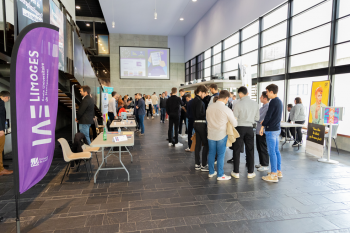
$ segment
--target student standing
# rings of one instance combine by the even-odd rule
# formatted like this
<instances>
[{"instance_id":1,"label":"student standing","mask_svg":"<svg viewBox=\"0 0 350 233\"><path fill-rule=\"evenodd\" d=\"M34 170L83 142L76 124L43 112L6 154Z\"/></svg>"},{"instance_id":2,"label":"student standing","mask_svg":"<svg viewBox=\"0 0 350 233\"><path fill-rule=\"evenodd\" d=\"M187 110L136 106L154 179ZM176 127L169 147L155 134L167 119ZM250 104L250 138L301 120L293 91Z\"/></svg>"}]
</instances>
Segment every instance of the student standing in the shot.
<instances>
[{"instance_id":1,"label":"student standing","mask_svg":"<svg viewBox=\"0 0 350 233\"><path fill-rule=\"evenodd\" d=\"M197 94L192 103L192 111L194 122L194 128L196 135L195 159L195 169L203 171L208 172L209 170L207 162L207 158L209 149L207 136L208 132L207 134L206 109L203 100L207 94L207 88L203 85L199 85L196 90ZM203 144L202 157L202 161L200 161L200 152Z\"/></svg>"},{"instance_id":2,"label":"student standing","mask_svg":"<svg viewBox=\"0 0 350 233\"><path fill-rule=\"evenodd\" d=\"M304 124L306 115L305 114L305 109L302 103L302 101L300 97L296 97L294 101L295 105L291 110L290 113L290 120L296 123L297 124ZM301 131L302 127L297 127L293 128L293 126L290 130L293 136L294 134L295 138L295 141L293 145L291 145L295 147L299 145L302 145L302 133Z\"/></svg>"},{"instance_id":3,"label":"student standing","mask_svg":"<svg viewBox=\"0 0 350 233\"><path fill-rule=\"evenodd\" d=\"M147 96L146 97L146 101L145 101L147 113L147 119L149 119L149 112L152 118L153 119L154 119L153 114L153 106L152 101L150 95L149 95Z\"/></svg>"},{"instance_id":4,"label":"student standing","mask_svg":"<svg viewBox=\"0 0 350 233\"><path fill-rule=\"evenodd\" d=\"M169 123L168 134L169 146L174 146L176 147L183 146L183 144L178 142L178 138L179 132L178 133L180 118L181 111L180 109L181 105L183 105L182 101L177 95L177 88L173 87L171 92L171 96L167 99L166 104L166 111L169 116ZM173 141L173 138L173 126L175 131L175 137Z\"/></svg>"},{"instance_id":5,"label":"student standing","mask_svg":"<svg viewBox=\"0 0 350 233\"><path fill-rule=\"evenodd\" d=\"M277 96L278 90L278 86L274 84L271 84L266 87L266 91L267 95L271 100L269 104L268 110L264 119L262 123L262 126L260 130L260 135L263 135L265 129L266 138L269 155L270 156L271 172L266 176L262 177L262 179L268 182L278 182L278 178L282 178L283 176L281 170L281 155L279 149L279 135L281 130L280 125L282 114L283 107L282 102Z\"/></svg>"},{"instance_id":6,"label":"student standing","mask_svg":"<svg viewBox=\"0 0 350 233\"><path fill-rule=\"evenodd\" d=\"M190 152L190 149L192 144L192 140L191 140L193 132L193 123L194 123L192 111L191 107L192 105L193 100L191 99L191 95L189 94L187 94L185 95L186 99L186 115L187 133L188 138L187 140L188 144L188 148L184 150L187 152ZM196 91L195 92L196 94Z\"/></svg>"},{"instance_id":7,"label":"student standing","mask_svg":"<svg viewBox=\"0 0 350 233\"><path fill-rule=\"evenodd\" d=\"M153 108L155 109L155 113L157 117L159 115L158 112L158 96L157 98L156 93L155 91L151 97Z\"/></svg>"},{"instance_id":8,"label":"student standing","mask_svg":"<svg viewBox=\"0 0 350 233\"><path fill-rule=\"evenodd\" d=\"M95 122L93 121L94 115L94 101L91 97L90 94L91 90L89 86L82 86L80 89L80 93L82 96L82 101L80 105L76 115L77 115L76 122L79 123L79 131L84 134L86 138L89 145L91 144L89 132L90 126Z\"/></svg>"},{"instance_id":9,"label":"student standing","mask_svg":"<svg viewBox=\"0 0 350 233\"><path fill-rule=\"evenodd\" d=\"M118 96L117 92L113 91L111 95L112 95L112 98L109 100L108 105L108 116L110 120L111 121L112 121L116 118L117 114L116 104L116 100Z\"/></svg>"},{"instance_id":10,"label":"student standing","mask_svg":"<svg viewBox=\"0 0 350 233\"><path fill-rule=\"evenodd\" d=\"M138 106L138 93L136 93L134 97L135 98L134 111L133 113L135 117L136 124L137 124L136 128L136 132L138 132L140 128L139 120L138 115L138 109L135 107Z\"/></svg>"},{"instance_id":11,"label":"student standing","mask_svg":"<svg viewBox=\"0 0 350 233\"><path fill-rule=\"evenodd\" d=\"M180 89L179 91L181 100L182 100L181 112L179 126L179 134L182 138L186 138L187 137L186 133L187 134L186 115L186 100L185 93L184 89ZM185 123L185 133L186 134L182 135L182 125L184 121Z\"/></svg>"},{"instance_id":12,"label":"student standing","mask_svg":"<svg viewBox=\"0 0 350 233\"><path fill-rule=\"evenodd\" d=\"M260 135L261 124L264 119L268 109L269 103L269 99L266 93L266 91L263 91L261 96L260 97L260 101L263 105L260 109L259 111L260 115L259 121L257 121L256 134L256 145L259 156L259 160L260 164L255 166L256 167L258 171L266 171L268 170L269 162L269 158L267 148L266 137L265 133L262 135Z\"/></svg>"},{"instance_id":13,"label":"student standing","mask_svg":"<svg viewBox=\"0 0 350 233\"><path fill-rule=\"evenodd\" d=\"M208 106L209 106L214 103L213 101L216 96L219 96L218 88L216 84L211 84L209 87L210 93L211 91L212 95L209 102Z\"/></svg>"},{"instance_id":14,"label":"student standing","mask_svg":"<svg viewBox=\"0 0 350 233\"><path fill-rule=\"evenodd\" d=\"M142 136L144 135L145 131L144 123L145 111L145 103L142 97L142 94L140 93L138 93L138 102L136 107L137 111L139 124L140 126L140 130L141 130L139 135Z\"/></svg>"},{"instance_id":15,"label":"student standing","mask_svg":"<svg viewBox=\"0 0 350 233\"><path fill-rule=\"evenodd\" d=\"M5 103L9 101L10 99L10 92L6 91L1 91L0 94L0 176L5 175L9 175L13 173L13 172L14 171L5 169L3 165L3 154L5 143L5 132L6 118L6 114ZM1 216L0 219L1 221Z\"/></svg>"},{"instance_id":16,"label":"student standing","mask_svg":"<svg viewBox=\"0 0 350 233\"><path fill-rule=\"evenodd\" d=\"M163 123L164 123L166 112L166 103L167 99L164 92L163 91L162 96L159 101L160 101L159 104L159 109L161 113L161 117L160 122Z\"/></svg>"},{"instance_id":17,"label":"student standing","mask_svg":"<svg viewBox=\"0 0 350 233\"><path fill-rule=\"evenodd\" d=\"M219 95L213 98L213 103L209 105L206 113L206 117L208 126L208 135L209 153L208 157L209 171L209 176L210 178L217 175L217 180L230 180L232 176L226 176L224 173L224 161L226 149L227 137L227 123L230 122L234 128L237 126L237 121L234 116L233 112L225 106L227 103L230 95L228 91L222 90ZM215 158L217 154L217 172L215 171L214 166Z\"/></svg>"},{"instance_id":18,"label":"student standing","mask_svg":"<svg viewBox=\"0 0 350 233\"><path fill-rule=\"evenodd\" d=\"M235 106L233 111L235 116L238 120L238 125L236 129L241 136L235 140L237 141L233 144L233 160L234 168L231 174L234 178L239 178L240 154L243 144L245 145L246 157L246 162L248 169L248 178L253 178L256 176L254 172L254 137L253 124L259 120L259 107L258 103L250 99L248 91L246 87L242 86L238 89L238 93L240 100Z\"/></svg>"},{"instance_id":19,"label":"student standing","mask_svg":"<svg viewBox=\"0 0 350 233\"><path fill-rule=\"evenodd\" d=\"M167 91L163 92L165 93L165 98L167 99L171 96L169 96ZM168 120L168 115L166 112L166 117L165 117L168 122L169 118Z\"/></svg>"}]
</instances>

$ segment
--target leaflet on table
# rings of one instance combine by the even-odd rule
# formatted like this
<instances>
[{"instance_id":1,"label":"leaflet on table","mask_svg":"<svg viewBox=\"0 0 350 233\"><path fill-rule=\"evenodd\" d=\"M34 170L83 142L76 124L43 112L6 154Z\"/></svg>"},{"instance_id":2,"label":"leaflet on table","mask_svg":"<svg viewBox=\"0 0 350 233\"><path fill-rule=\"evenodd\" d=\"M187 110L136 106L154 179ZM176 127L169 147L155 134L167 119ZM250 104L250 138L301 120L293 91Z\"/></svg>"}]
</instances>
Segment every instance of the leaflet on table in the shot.
<instances>
[{"instance_id":1,"label":"leaflet on table","mask_svg":"<svg viewBox=\"0 0 350 233\"><path fill-rule=\"evenodd\" d=\"M126 135L122 135L124 136L119 136L113 137L113 142L118 142L127 141L128 140Z\"/></svg>"},{"instance_id":2,"label":"leaflet on table","mask_svg":"<svg viewBox=\"0 0 350 233\"><path fill-rule=\"evenodd\" d=\"M146 76L146 66L145 59L129 58L122 58L121 61L121 75L124 76Z\"/></svg>"}]
</instances>

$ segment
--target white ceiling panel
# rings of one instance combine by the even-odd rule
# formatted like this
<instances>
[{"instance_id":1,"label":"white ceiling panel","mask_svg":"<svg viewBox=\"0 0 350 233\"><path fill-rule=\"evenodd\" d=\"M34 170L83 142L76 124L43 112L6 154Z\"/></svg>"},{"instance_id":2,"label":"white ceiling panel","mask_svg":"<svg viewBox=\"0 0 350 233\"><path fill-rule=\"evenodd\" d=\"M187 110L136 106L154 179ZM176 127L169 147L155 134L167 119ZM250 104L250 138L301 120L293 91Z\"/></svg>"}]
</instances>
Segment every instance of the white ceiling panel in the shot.
<instances>
[{"instance_id":1,"label":"white ceiling panel","mask_svg":"<svg viewBox=\"0 0 350 233\"><path fill-rule=\"evenodd\" d=\"M109 32L110 33L135 34L175 36L185 36L193 27L218 0L197 0L197 2L193 2L192 0L99 0ZM154 19L155 3L156 3L157 20ZM112 28L113 17L115 22L115 28ZM182 16L185 21L179 21Z\"/></svg>"}]
</instances>

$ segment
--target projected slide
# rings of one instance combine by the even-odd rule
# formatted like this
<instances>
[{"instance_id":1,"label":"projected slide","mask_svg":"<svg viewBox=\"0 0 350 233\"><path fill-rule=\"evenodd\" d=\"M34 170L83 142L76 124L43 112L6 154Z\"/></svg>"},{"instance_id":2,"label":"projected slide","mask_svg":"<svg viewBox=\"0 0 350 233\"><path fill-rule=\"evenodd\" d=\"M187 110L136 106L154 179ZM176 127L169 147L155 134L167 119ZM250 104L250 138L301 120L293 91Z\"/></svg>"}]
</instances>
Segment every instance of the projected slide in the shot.
<instances>
[{"instance_id":1,"label":"projected slide","mask_svg":"<svg viewBox=\"0 0 350 233\"><path fill-rule=\"evenodd\" d=\"M132 47L120 47L120 77L124 79L169 79L169 54L170 50L162 48L154 48Z\"/></svg>"}]
</instances>

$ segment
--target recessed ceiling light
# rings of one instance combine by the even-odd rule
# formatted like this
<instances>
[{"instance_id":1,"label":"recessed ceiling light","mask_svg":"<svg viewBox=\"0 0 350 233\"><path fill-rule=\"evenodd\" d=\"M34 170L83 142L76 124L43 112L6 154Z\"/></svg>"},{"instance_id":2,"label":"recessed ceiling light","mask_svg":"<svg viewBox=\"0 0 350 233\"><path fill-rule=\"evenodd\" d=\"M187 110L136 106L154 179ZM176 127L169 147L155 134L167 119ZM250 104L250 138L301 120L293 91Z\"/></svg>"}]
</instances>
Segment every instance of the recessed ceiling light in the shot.
<instances>
[{"instance_id":1,"label":"recessed ceiling light","mask_svg":"<svg viewBox=\"0 0 350 233\"><path fill-rule=\"evenodd\" d=\"M89 27L91 25L88 23L85 25Z\"/></svg>"},{"instance_id":2,"label":"recessed ceiling light","mask_svg":"<svg viewBox=\"0 0 350 233\"><path fill-rule=\"evenodd\" d=\"M197 0L192 0L193 2L197 2Z\"/></svg>"},{"instance_id":3,"label":"recessed ceiling light","mask_svg":"<svg viewBox=\"0 0 350 233\"><path fill-rule=\"evenodd\" d=\"M180 18L180 21L183 21L184 19L185 18Z\"/></svg>"},{"instance_id":4,"label":"recessed ceiling light","mask_svg":"<svg viewBox=\"0 0 350 233\"><path fill-rule=\"evenodd\" d=\"M76 9L80 9L80 6L76 6Z\"/></svg>"}]
</instances>

